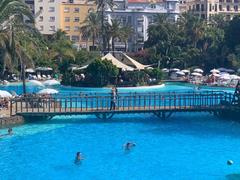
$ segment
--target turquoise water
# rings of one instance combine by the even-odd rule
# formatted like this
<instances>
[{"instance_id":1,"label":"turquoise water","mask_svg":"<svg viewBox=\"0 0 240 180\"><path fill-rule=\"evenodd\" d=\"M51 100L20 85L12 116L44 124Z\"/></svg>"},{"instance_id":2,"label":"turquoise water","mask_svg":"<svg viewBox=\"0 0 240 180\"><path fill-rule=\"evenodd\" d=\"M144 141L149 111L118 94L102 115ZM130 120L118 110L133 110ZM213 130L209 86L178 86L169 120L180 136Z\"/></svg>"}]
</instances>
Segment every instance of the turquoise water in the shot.
<instances>
[{"instance_id":1,"label":"turquoise water","mask_svg":"<svg viewBox=\"0 0 240 180\"><path fill-rule=\"evenodd\" d=\"M13 128L15 135L0 139L0 179L60 179L109 180L142 179L178 179L184 180L195 179L226 179L227 174L240 173L240 158L239 154L240 140L240 125L237 121L220 119L206 113L178 113L173 115L170 119L163 121L150 114L122 115L114 116L113 119L104 121L97 119L93 116L56 117L50 121L45 121L28 124ZM144 89L144 91L192 91L193 87L177 85L166 85L165 87L153 89ZM98 91L97 89L58 87L61 93L71 93L73 88L75 92L79 92L79 90L87 92ZM127 153L123 149L123 144L128 141L132 141L136 143L136 147ZM80 150L85 158L80 165L74 164L75 153ZM231 158L235 163L230 167L225 163ZM6 129L1 129L0 134L6 133ZM136 91L135 89L129 90L119 90L122 91ZM109 90L101 89L102 93Z\"/></svg>"}]
</instances>

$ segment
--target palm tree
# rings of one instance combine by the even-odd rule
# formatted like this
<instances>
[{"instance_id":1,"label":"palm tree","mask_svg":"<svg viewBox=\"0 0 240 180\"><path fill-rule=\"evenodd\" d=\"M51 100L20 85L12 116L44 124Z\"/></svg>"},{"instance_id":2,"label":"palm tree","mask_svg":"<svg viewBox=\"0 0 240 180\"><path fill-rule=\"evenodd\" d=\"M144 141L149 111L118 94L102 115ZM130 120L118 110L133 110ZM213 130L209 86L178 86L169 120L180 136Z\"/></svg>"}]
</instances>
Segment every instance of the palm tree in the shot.
<instances>
[{"instance_id":1,"label":"palm tree","mask_svg":"<svg viewBox=\"0 0 240 180\"><path fill-rule=\"evenodd\" d=\"M65 31L59 30L53 34L52 38L49 43L50 48L49 53L50 58L53 59L57 58L59 62L63 62L62 61L64 57L75 59L75 52L72 46L73 46L73 43L67 38L66 33Z\"/></svg>"},{"instance_id":2,"label":"palm tree","mask_svg":"<svg viewBox=\"0 0 240 180\"><path fill-rule=\"evenodd\" d=\"M105 13L104 15L105 9L106 11L108 7L109 8L112 10L114 6L114 0L95 0L95 4L97 5L97 11L100 17L101 21L101 28L102 40L103 44L102 51L105 51L106 47L106 32L104 31L105 29L104 25Z\"/></svg>"},{"instance_id":3,"label":"palm tree","mask_svg":"<svg viewBox=\"0 0 240 180\"><path fill-rule=\"evenodd\" d=\"M198 47L197 46L198 41L204 36L204 32L205 28L207 25L203 20L196 16L190 13L184 13L180 18L179 25L180 29L182 29L185 33L185 35L189 37L188 40L189 42L187 43L191 43L194 48Z\"/></svg>"},{"instance_id":4,"label":"palm tree","mask_svg":"<svg viewBox=\"0 0 240 180\"><path fill-rule=\"evenodd\" d=\"M120 38L124 43L125 51L126 53L128 48L127 45L128 41L131 36L134 32L133 28L130 26L123 26L120 30Z\"/></svg>"},{"instance_id":5,"label":"palm tree","mask_svg":"<svg viewBox=\"0 0 240 180\"><path fill-rule=\"evenodd\" d=\"M92 46L95 47L95 43L97 38L98 38L100 28L99 23L100 18L99 18L98 14L97 14L93 12L91 12L86 18L82 24L84 25L80 28L81 33L86 37L90 37L92 40Z\"/></svg>"},{"instance_id":6,"label":"palm tree","mask_svg":"<svg viewBox=\"0 0 240 180\"><path fill-rule=\"evenodd\" d=\"M121 25L120 21L116 20L118 19L115 19L111 20L111 25L109 22L107 25L109 32L110 35L112 39L112 48L113 54L114 56L115 46L115 42L116 38L120 38L121 32Z\"/></svg>"},{"instance_id":7,"label":"palm tree","mask_svg":"<svg viewBox=\"0 0 240 180\"><path fill-rule=\"evenodd\" d=\"M14 65L16 61L16 60L20 61L22 74L23 86L23 93L26 93L25 82L25 72L24 70L27 57L26 55L27 53L22 48L22 41L20 41L20 37L27 31L30 32L23 20L23 16L27 17L29 20L33 22L33 16L31 12L31 11L26 4L19 0L2 0L0 3L0 48L5 50L4 51L4 55L2 60L3 66L3 74L5 70L5 67L7 63Z\"/></svg>"}]
</instances>

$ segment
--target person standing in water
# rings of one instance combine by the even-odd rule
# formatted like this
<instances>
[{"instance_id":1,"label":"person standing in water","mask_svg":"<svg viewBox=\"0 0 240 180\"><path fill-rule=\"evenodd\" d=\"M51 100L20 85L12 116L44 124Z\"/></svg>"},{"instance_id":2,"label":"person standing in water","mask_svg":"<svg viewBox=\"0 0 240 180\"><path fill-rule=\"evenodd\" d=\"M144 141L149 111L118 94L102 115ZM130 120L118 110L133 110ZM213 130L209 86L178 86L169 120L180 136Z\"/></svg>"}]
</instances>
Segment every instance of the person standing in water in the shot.
<instances>
[{"instance_id":1,"label":"person standing in water","mask_svg":"<svg viewBox=\"0 0 240 180\"><path fill-rule=\"evenodd\" d=\"M82 156L81 152L77 152L76 155L75 160L75 164L79 164L84 158Z\"/></svg>"}]
</instances>

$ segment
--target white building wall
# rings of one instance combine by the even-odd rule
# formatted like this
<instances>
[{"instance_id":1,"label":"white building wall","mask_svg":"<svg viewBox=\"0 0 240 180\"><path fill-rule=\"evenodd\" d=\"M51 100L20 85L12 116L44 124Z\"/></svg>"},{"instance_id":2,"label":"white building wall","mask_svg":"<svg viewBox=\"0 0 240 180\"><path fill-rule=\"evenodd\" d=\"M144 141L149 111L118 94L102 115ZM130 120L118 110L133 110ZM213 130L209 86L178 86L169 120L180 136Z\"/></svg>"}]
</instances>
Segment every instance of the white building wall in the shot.
<instances>
[{"instance_id":1,"label":"white building wall","mask_svg":"<svg viewBox=\"0 0 240 180\"><path fill-rule=\"evenodd\" d=\"M50 35L57 31L60 27L60 5L63 0L35 0L35 14L36 16L35 21L37 29L43 34L48 35Z\"/></svg>"},{"instance_id":2,"label":"white building wall","mask_svg":"<svg viewBox=\"0 0 240 180\"><path fill-rule=\"evenodd\" d=\"M144 41L147 41L148 37L148 33L147 33L149 25L151 24L155 15L160 14L168 14L171 19L176 21L179 15L179 6L178 0L166 0L159 3L155 3L153 8L152 3L129 3L125 2L125 8L117 8L119 7L123 7L123 5L117 7L114 11L108 10L107 13L109 18L122 20L123 18L127 20L125 24L129 25L134 29L134 33L130 39L128 46L130 51L134 51L143 47L144 43ZM115 43L120 46L118 47L122 47L119 43ZM131 17L131 22L129 21L129 17ZM116 3L120 2L118 0Z\"/></svg>"}]
</instances>

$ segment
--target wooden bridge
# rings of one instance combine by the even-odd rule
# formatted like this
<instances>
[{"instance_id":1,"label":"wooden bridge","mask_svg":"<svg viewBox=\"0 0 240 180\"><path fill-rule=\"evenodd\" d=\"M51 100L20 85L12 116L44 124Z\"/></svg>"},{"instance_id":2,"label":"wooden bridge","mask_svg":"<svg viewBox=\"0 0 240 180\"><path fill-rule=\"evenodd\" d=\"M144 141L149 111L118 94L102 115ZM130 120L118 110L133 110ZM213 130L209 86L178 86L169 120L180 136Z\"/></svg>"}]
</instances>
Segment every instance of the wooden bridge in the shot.
<instances>
[{"instance_id":1,"label":"wooden bridge","mask_svg":"<svg viewBox=\"0 0 240 180\"><path fill-rule=\"evenodd\" d=\"M20 115L26 118L50 118L59 115L95 115L99 118L104 119L110 119L114 114L133 113L153 113L161 118L169 117L174 112L210 112L216 114L220 114L225 111L229 111L237 108L239 112L239 100L236 94L219 91L194 91L190 92L172 92L166 93L162 92L144 93L120 93L117 95L115 103L116 105L115 109L111 108L111 95L107 93L99 94L89 94L83 95L83 94L67 96L61 95L47 96L21 97L11 100L10 107L11 115Z\"/></svg>"}]
</instances>

